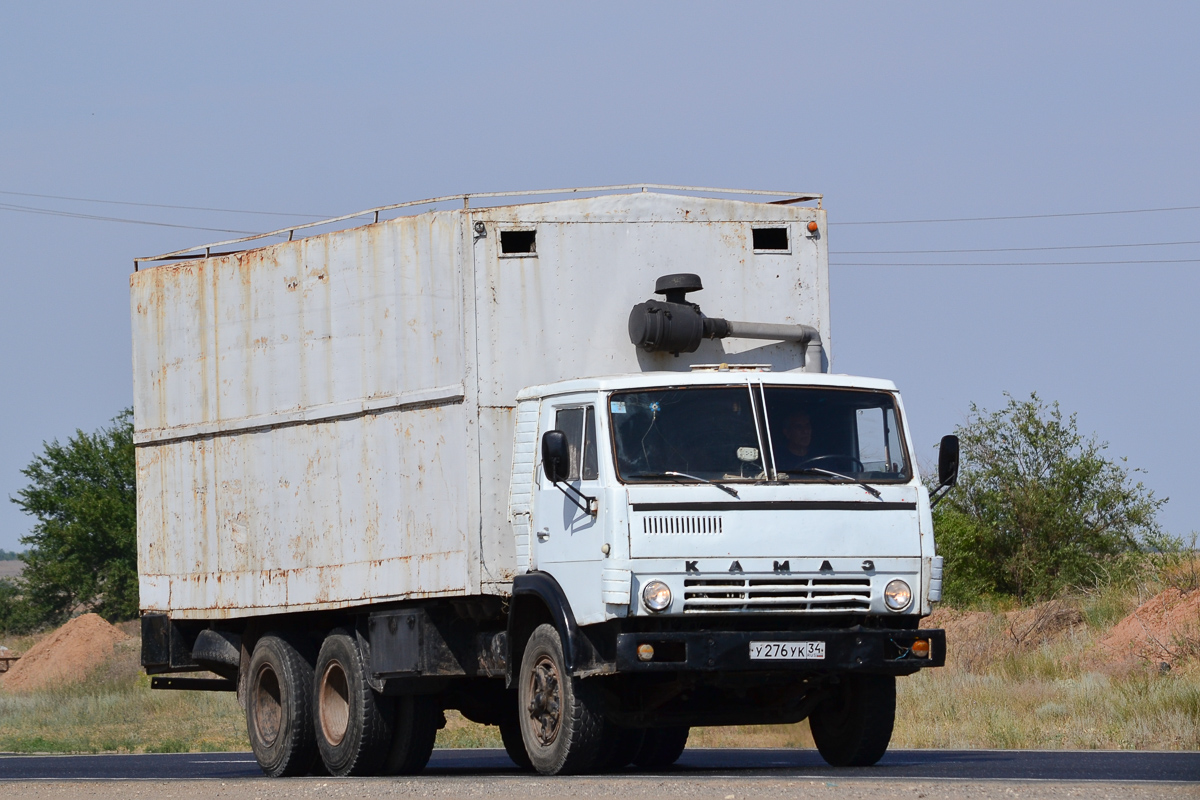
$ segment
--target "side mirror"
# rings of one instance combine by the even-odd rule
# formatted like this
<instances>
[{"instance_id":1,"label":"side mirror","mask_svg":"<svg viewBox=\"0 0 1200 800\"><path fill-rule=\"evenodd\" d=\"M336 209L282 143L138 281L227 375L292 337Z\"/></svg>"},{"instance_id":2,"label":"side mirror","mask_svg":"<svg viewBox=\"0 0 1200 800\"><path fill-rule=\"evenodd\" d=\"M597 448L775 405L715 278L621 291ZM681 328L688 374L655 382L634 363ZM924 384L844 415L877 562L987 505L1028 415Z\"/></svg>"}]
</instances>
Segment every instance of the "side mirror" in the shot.
<instances>
[{"instance_id":1,"label":"side mirror","mask_svg":"<svg viewBox=\"0 0 1200 800\"><path fill-rule=\"evenodd\" d=\"M947 435L941 438L939 450L939 483L943 486L954 486L957 482L959 467L960 450L958 437L954 435Z\"/></svg>"},{"instance_id":2,"label":"side mirror","mask_svg":"<svg viewBox=\"0 0 1200 800\"><path fill-rule=\"evenodd\" d=\"M568 438L562 430L552 430L544 433L542 440L542 464L545 475L552 482L566 481L569 476L570 466Z\"/></svg>"}]
</instances>

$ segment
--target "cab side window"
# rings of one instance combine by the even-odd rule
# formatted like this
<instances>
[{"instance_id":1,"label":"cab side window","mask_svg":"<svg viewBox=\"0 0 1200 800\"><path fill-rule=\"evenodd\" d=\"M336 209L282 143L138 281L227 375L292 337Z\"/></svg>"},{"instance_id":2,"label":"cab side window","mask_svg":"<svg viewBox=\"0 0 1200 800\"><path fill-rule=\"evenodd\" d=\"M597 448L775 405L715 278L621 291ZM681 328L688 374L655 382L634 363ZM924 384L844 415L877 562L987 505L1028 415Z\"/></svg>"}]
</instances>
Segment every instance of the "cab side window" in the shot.
<instances>
[{"instance_id":1,"label":"cab side window","mask_svg":"<svg viewBox=\"0 0 1200 800\"><path fill-rule=\"evenodd\" d=\"M584 446L581 478L585 480L598 480L598 465L596 425L594 409L591 405L586 408L584 435Z\"/></svg>"},{"instance_id":2,"label":"cab side window","mask_svg":"<svg viewBox=\"0 0 1200 800\"><path fill-rule=\"evenodd\" d=\"M594 410L592 406L558 409L555 418L555 429L563 431L567 438L569 449L569 473L568 480L594 480L598 478L598 457L596 445L596 426Z\"/></svg>"}]
</instances>

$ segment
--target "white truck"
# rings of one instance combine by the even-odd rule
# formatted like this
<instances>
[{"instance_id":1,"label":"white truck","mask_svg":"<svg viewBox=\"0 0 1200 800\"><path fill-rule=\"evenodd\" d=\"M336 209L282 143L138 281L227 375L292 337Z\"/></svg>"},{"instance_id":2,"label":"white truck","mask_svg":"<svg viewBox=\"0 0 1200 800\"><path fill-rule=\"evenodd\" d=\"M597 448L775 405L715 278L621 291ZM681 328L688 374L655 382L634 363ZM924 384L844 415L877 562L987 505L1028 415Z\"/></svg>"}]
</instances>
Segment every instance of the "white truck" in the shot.
<instances>
[{"instance_id":1,"label":"white truck","mask_svg":"<svg viewBox=\"0 0 1200 800\"><path fill-rule=\"evenodd\" d=\"M257 760L267 775L415 773L424 767L447 708L498 729L514 762L544 774L664 767L680 757L691 726L794 723L808 718L820 754L832 765L872 765L886 751L895 718L895 678L945 663L945 633L918 626L942 591L930 512L900 397L889 381L831 374L825 213L817 195L646 186L583 189L564 199L473 208L465 195L461 207L393 217L418 203L370 210L367 225L304 236L312 227L284 230L288 240L267 246L254 238L136 260L131 285L143 663L155 688L237 691ZM939 494L956 481L958 441L944 438Z\"/></svg>"}]
</instances>

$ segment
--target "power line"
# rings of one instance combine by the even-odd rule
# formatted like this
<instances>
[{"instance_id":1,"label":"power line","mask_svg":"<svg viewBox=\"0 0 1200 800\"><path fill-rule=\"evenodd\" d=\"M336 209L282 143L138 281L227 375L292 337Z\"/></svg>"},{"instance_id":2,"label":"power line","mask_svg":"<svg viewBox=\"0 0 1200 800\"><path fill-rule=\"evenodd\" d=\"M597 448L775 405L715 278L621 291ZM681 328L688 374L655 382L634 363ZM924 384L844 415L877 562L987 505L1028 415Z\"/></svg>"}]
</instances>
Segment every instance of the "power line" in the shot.
<instances>
[{"instance_id":1,"label":"power line","mask_svg":"<svg viewBox=\"0 0 1200 800\"><path fill-rule=\"evenodd\" d=\"M115 222L184 229L237 234L252 235L257 232L249 231L197 226L160 222L103 216L17 205L0 203L0 211L7 211L93 220L98 221Z\"/></svg>"},{"instance_id":2,"label":"power line","mask_svg":"<svg viewBox=\"0 0 1200 800\"><path fill-rule=\"evenodd\" d=\"M1172 207L1137 209L1114 211L1101 211L1021 215L962 218L922 219L831 222L830 225L853 226L931 223L943 223L1037 219L1150 213L1193 210L1200 210L1200 206L1184 206L1180 207Z\"/></svg>"},{"instance_id":3,"label":"power line","mask_svg":"<svg viewBox=\"0 0 1200 800\"><path fill-rule=\"evenodd\" d=\"M1058 266L1152 264L1200 263L1200 257L1191 259L1129 260L1094 261L1017 262L961 262L957 263L949 262L830 262L829 266L885 266L889 267L908 266L926 267L933 266L967 267L974 266Z\"/></svg>"},{"instance_id":4,"label":"power line","mask_svg":"<svg viewBox=\"0 0 1200 800\"><path fill-rule=\"evenodd\" d=\"M926 254L977 253L1002 252L1017 252L1124 248L1173 246L1190 245L1200 244L1200 240L1193 241L1157 242L1122 244L1108 244L1065 246L999 248L958 249L850 251L846 250L831 251L829 255L858 255L877 254L881 255Z\"/></svg>"},{"instance_id":5,"label":"power line","mask_svg":"<svg viewBox=\"0 0 1200 800\"><path fill-rule=\"evenodd\" d=\"M82 198L0 190L0 195L5 195L74 201L104 204L110 204L143 207L245 214L292 217L327 218L335 215L308 214L244 210L148 203Z\"/></svg>"}]
</instances>

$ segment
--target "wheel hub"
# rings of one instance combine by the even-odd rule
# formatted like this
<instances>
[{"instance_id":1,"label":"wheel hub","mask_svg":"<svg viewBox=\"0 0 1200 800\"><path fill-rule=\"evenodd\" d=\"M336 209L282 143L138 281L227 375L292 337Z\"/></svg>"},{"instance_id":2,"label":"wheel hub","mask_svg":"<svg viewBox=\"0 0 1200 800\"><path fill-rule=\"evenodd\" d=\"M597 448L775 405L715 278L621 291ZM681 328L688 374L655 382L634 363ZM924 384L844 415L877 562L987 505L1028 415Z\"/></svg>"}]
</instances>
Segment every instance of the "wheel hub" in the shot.
<instances>
[{"instance_id":1,"label":"wheel hub","mask_svg":"<svg viewBox=\"0 0 1200 800\"><path fill-rule=\"evenodd\" d=\"M327 742L335 747L339 745L346 734L349 726L349 692L347 676L341 664L336 661L330 661L322 676L318 692L319 719L323 734Z\"/></svg>"},{"instance_id":2,"label":"wheel hub","mask_svg":"<svg viewBox=\"0 0 1200 800\"><path fill-rule=\"evenodd\" d=\"M535 663L530 675L529 692L530 700L528 710L533 732L540 745L547 746L554 741L560 729L562 713L561 692L561 683L557 666L549 656L543 655Z\"/></svg>"},{"instance_id":3,"label":"wheel hub","mask_svg":"<svg viewBox=\"0 0 1200 800\"><path fill-rule=\"evenodd\" d=\"M253 719L258 737L263 744L269 747L274 744L281 728L283 712L281 692L278 679L275 673L269 666L263 664L255 678L253 695L254 711Z\"/></svg>"}]
</instances>

